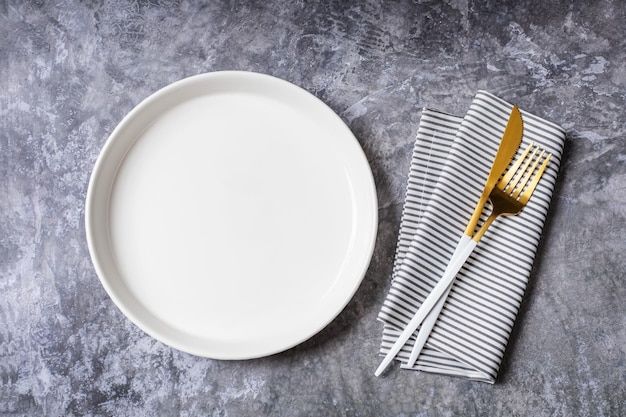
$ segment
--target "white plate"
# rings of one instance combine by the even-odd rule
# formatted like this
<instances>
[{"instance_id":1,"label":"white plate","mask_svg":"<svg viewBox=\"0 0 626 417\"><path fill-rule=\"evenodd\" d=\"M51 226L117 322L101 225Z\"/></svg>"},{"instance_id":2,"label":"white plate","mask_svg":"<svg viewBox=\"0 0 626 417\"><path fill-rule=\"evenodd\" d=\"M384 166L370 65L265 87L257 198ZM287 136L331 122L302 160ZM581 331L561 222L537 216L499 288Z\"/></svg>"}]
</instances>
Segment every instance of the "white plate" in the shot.
<instances>
[{"instance_id":1,"label":"white plate","mask_svg":"<svg viewBox=\"0 0 626 417\"><path fill-rule=\"evenodd\" d=\"M86 204L86 228L90 254L102 285L122 312L149 335L173 347L192 354L219 359L245 359L269 355L293 347L320 331L341 312L360 284L370 262L377 230L377 198L370 167L354 135L333 111L310 93L285 81L265 75L243 72L216 72L184 79L160 90L142 102L125 117L106 142L90 180Z\"/></svg>"}]
</instances>

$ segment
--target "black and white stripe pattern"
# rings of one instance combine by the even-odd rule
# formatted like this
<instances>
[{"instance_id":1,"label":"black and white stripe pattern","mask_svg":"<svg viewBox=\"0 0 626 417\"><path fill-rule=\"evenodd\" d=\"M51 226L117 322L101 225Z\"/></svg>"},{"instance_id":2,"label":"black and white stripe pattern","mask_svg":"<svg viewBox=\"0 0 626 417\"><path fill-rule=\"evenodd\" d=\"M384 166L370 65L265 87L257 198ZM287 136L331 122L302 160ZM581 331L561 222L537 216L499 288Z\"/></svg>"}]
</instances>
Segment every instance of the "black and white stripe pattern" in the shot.
<instances>
[{"instance_id":1,"label":"black and white stripe pattern","mask_svg":"<svg viewBox=\"0 0 626 417\"><path fill-rule=\"evenodd\" d=\"M509 117L512 105L484 91L479 91L464 118L428 109L423 110L412 157L392 279L392 286L379 314L379 319L385 323L380 353L384 355L388 350L442 275L480 195ZM459 376L494 383L528 280L555 184L565 139L563 129L522 110L524 125L524 138L518 154L532 141L554 155L529 203L519 216L499 218L490 228L459 273L446 303L414 368L425 371ZM412 347L412 337L397 358L406 363ZM489 214L486 208L482 220Z\"/></svg>"}]
</instances>

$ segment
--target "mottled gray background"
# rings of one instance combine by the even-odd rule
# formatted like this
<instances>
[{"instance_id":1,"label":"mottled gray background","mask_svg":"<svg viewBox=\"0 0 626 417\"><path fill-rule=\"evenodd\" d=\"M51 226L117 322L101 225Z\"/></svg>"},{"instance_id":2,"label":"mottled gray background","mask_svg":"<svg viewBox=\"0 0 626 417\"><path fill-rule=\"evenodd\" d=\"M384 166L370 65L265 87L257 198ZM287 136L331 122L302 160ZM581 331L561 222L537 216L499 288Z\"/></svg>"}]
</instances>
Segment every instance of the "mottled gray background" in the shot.
<instances>
[{"instance_id":1,"label":"mottled gray background","mask_svg":"<svg viewBox=\"0 0 626 417\"><path fill-rule=\"evenodd\" d=\"M626 2L615 0L546 0L301 1L19 1L0 2L0 416L379 416L626 416L626 132L624 107L626 103ZM268 358L241 362L222 362L186 355L151 339L129 322L106 296L91 265L84 232L84 201L91 169L104 142L121 118L151 92L184 77L225 68L269 73L300 85L329 104L348 124L364 148L373 170L379 192L379 237L371 267L355 297L340 316L322 332L296 348ZM387 291L412 142L423 105L463 114L477 89L486 89L564 127L568 134L564 161L542 245L497 384L493 385L393 368L383 378L374 378L381 327L375 318Z\"/></svg>"}]
</instances>

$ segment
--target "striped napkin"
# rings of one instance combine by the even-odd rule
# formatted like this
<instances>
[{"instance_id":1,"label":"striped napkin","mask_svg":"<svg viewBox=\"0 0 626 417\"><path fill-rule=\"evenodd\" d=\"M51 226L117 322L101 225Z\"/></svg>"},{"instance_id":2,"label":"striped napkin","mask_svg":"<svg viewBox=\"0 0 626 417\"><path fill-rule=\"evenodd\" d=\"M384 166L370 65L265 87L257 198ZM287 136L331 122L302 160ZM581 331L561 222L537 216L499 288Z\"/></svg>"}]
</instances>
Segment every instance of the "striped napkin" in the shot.
<instances>
[{"instance_id":1,"label":"striped napkin","mask_svg":"<svg viewBox=\"0 0 626 417\"><path fill-rule=\"evenodd\" d=\"M468 222L482 191L513 105L485 91L478 91L464 118L429 109L423 110L413 152L395 259L391 287L377 318L384 323L380 354L385 354L441 277ZM493 223L459 273L444 307L413 369L494 383L517 314L526 288L554 188L565 139L565 132L558 126L522 110L524 135L518 154L532 141L554 155L531 199L520 215L509 217L501 217ZM406 363L415 339L414 334L396 358ZM488 205L479 224L488 216Z\"/></svg>"}]
</instances>

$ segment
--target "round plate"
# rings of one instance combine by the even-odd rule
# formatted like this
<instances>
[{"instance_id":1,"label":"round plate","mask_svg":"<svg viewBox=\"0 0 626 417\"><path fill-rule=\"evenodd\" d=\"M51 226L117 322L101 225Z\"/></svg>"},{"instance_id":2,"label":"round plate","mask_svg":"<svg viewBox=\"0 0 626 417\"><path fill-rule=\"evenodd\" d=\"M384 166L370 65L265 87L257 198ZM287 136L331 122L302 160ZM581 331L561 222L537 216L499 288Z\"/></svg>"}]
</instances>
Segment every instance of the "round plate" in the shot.
<instances>
[{"instance_id":1,"label":"round plate","mask_svg":"<svg viewBox=\"0 0 626 417\"><path fill-rule=\"evenodd\" d=\"M97 161L89 185L86 204L86 227L89 249L97 274L112 300L128 318L148 334L170 346L192 354L219 359L246 359L274 354L296 345L317 333L340 313L357 289L369 265L377 231L377 200L372 173L363 152L350 130L332 110L310 93L285 81L266 75L244 72L216 72L183 79L151 95L128 114L109 137Z\"/></svg>"}]
</instances>

